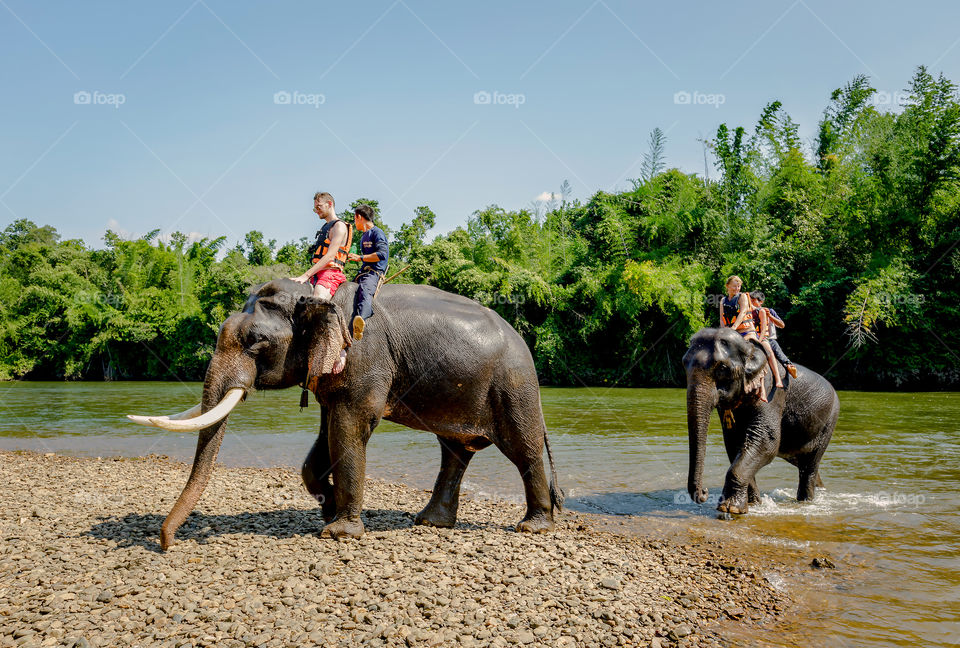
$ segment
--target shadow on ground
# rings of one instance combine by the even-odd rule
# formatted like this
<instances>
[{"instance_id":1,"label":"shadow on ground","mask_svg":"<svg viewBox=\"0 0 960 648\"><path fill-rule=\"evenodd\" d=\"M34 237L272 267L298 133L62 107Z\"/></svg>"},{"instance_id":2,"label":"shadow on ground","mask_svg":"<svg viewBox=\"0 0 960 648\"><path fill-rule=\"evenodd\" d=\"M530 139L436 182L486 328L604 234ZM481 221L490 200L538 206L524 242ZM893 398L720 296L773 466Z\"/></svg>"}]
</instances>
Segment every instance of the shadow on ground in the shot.
<instances>
[{"instance_id":1,"label":"shadow on ground","mask_svg":"<svg viewBox=\"0 0 960 648\"><path fill-rule=\"evenodd\" d=\"M202 543L214 537L230 534L256 534L279 539L318 534L323 528L324 522L319 509L309 510L290 508L259 512L249 512L227 515L214 515L192 512L176 534L176 541L193 540ZM94 538L115 542L118 548L140 546L150 550L160 551L159 533L165 516L156 514L143 514L131 513L122 517L102 517L85 533ZM406 511L386 509L370 509L363 512L362 517L366 532L389 531L413 527L414 514ZM511 530L513 526L486 522L458 521L455 528L471 530Z\"/></svg>"}]
</instances>

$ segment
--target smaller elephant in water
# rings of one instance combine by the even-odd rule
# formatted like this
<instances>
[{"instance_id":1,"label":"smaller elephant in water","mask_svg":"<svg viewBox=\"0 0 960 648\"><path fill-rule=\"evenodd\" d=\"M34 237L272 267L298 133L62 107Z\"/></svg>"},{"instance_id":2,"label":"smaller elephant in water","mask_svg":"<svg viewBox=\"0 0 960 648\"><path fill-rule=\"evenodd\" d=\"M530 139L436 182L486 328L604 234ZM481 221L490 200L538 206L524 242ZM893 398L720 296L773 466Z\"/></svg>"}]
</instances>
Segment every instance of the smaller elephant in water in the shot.
<instances>
[{"instance_id":1,"label":"smaller elephant in water","mask_svg":"<svg viewBox=\"0 0 960 648\"><path fill-rule=\"evenodd\" d=\"M718 511L743 515L751 504L759 501L759 491L755 479L756 473L778 456L797 467L799 471L798 501L813 500L816 487L823 485L819 476L819 464L832 436L839 414L839 400L831 384L819 374L797 364L797 378L792 378L777 364L785 387L767 391L768 403L760 401L758 392L764 373L770 373L764 351L758 343L746 340L730 328L704 328L694 335L683 358L687 379L687 412L690 454L688 492L694 501L701 503L707 500L707 489L701 485L707 432L711 410L717 408L720 415L725 447L731 464L727 472ZM765 380L763 384L773 386L774 380Z\"/></svg>"}]
</instances>

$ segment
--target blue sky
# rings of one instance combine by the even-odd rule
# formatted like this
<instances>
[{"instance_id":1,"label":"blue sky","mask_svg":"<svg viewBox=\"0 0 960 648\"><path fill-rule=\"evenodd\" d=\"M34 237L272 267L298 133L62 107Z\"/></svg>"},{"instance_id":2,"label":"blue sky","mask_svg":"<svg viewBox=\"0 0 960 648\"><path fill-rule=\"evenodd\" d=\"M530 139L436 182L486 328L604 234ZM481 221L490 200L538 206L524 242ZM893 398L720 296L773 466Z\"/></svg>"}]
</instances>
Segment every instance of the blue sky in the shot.
<instances>
[{"instance_id":1,"label":"blue sky","mask_svg":"<svg viewBox=\"0 0 960 648\"><path fill-rule=\"evenodd\" d=\"M603 0L580 2L425 2L394 0L355 3L180 0L158 3L0 1L0 148L0 225L20 217L55 226L63 236L100 246L107 227L133 238L155 228L237 240L254 228L281 242L313 234L318 223L310 208L315 190L330 190L341 208L362 195L380 200L385 222L396 229L420 205L429 205L438 215L436 232L449 231L488 203L518 210L570 180L575 198L586 199L598 189L624 189L638 175L649 132L656 126L667 132L667 163L688 172L704 173L702 138L712 136L721 122L752 127L765 103L779 98L809 139L832 90L861 72L871 76L874 86L892 95L903 88L919 63L960 82L960 6L955 1L842 3L818 0L662 3Z\"/></svg>"}]
</instances>

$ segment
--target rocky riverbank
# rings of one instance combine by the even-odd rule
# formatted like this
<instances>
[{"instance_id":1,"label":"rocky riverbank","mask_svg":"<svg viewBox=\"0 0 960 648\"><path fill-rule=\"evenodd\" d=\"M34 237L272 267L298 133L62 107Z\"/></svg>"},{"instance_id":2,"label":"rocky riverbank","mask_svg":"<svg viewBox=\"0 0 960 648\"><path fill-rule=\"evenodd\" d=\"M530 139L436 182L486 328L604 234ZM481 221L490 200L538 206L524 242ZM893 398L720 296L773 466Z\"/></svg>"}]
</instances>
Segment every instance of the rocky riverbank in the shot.
<instances>
[{"instance_id":1,"label":"rocky riverbank","mask_svg":"<svg viewBox=\"0 0 960 648\"><path fill-rule=\"evenodd\" d=\"M0 478L6 489L0 513L0 646L378 646L508 646L721 646L725 624L766 624L780 616L789 601L762 577L762 567L729 555L719 543L676 541L624 536L595 529L593 516L564 512L556 533L534 536L512 532L523 511L513 503L464 498L455 530L412 527L413 516L430 499L427 492L368 478L364 519L368 533L360 540L338 542L316 536L323 520L296 472L288 469L218 468L198 507L178 533L178 542L166 553L159 552L159 527L186 479L189 466L161 458L98 460L18 452L0 452Z\"/></svg>"}]
</instances>

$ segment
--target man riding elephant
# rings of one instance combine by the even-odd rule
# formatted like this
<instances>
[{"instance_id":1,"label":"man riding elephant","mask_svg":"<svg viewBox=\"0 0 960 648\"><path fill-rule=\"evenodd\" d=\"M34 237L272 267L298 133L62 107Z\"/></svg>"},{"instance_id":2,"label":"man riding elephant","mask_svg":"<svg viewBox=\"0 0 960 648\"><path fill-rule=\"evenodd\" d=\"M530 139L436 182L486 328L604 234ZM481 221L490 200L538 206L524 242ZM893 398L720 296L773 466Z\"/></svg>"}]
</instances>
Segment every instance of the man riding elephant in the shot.
<instances>
[{"instance_id":1,"label":"man riding elephant","mask_svg":"<svg viewBox=\"0 0 960 648\"><path fill-rule=\"evenodd\" d=\"M332 195L326 192L317 192L314 197L314 212L325 222L316 235L316 240L312 247L314 251L311 260L311 267L299 276L290 278L295 282L310 284L313 288L313 296L328 299L332 298L341 284L346 280L343 270L349 253L352 239L352 227L336 216L335 203Z\"/></svg>"},{"instance_id":2,"label":"man riding elephant","mask_svg":"<svg viewBox=\"0 0 960 648\"><path fill-rule=\"evenodd\" d=\"M356 340L362 340L366 320L373 315L373 299L388 267L389 255L389 246L384 232L375 225L375 213L373 207L361 203L355 210L355 226L362 234L359 254L352 253L348 255L349 260L361 262L361 267L354 281L358 284L354 301L351 322L353 335Z\"/></svg>"},{"instance_id":3,"label":"man riding elephant","mask_svg":"<svg viewBox=\"0 0 960 648\"><path fill-rule=\"evenodd\" d=\"M364 489L366 444L381 418L438 435L442 465L430 500L414 522L447 528L456 522L462 476L475 452L493 444L516 465L524 485L527 512L517 526L518 531L540 532L552 529L554 512L562 506L563 492L559 489L541 408L538 381L531 354L520 335L495 312L469 299L423 285L385 285L377 299L377 316L368 321L363 344L353 344L343 315L353 305L357 283L345 283L330 300L312 298L310 287L284 278L262 285L249 297L241 312L230 316L221 326L216 349L207 369L201 405L170 417L131 417L138 422L174 430L199 432L196 456L188 481L161 529L161 547L170 547L176 531L195 506L209 480L230 411L253 389L280 389L308 383L322 407L320 434L302 467L306 489L324 503L325 537L359 537L364 531L361 515ZM541 456L545 446L552 477L548 484ZM340 364L343 352L350 346L350 362Z\"/></svg>"}]
</instances>

